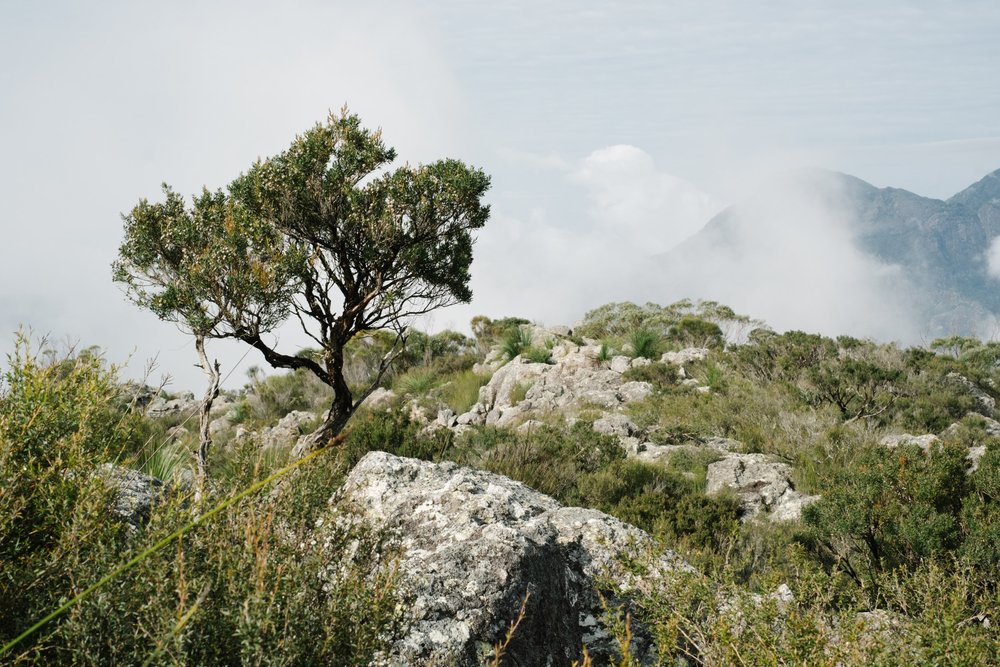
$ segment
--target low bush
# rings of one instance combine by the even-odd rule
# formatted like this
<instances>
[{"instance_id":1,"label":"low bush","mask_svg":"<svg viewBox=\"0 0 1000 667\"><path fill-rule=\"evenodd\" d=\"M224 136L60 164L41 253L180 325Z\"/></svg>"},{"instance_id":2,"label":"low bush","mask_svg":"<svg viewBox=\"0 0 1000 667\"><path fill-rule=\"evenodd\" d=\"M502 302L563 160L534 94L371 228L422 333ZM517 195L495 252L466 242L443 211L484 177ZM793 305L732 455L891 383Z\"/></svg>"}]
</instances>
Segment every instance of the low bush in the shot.
<instances>
[{"instance_id":1,"label":"low bush","mask_svg":"<svg viewBox=\"0 0 1000 667\"><path fill-rule=\"evenodd\" d=\"M646 365L631 367L622 374L623 380L630 381L642 381L651 383L654 387L663 388L676 385L680 377L677 367L671 364L667 364L656 362Z\"/></svg>"}]
</instances>

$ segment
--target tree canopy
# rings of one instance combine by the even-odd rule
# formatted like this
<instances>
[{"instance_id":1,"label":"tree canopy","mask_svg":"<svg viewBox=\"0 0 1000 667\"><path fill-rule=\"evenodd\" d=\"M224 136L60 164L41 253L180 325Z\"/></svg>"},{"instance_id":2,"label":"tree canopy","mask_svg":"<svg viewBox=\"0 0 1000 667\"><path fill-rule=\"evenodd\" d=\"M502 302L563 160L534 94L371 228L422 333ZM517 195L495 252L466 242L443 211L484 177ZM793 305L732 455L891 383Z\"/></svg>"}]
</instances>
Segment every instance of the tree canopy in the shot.
<instances>
[{"instance_id":1,"label":"tree canopy","mask_svg":"<svg viewBox=\"0 0 1000 667\"><path fill-rule=\"evenodd\" d=\"M300 135L279 155L257 161L223 190L204 190L188 204L165 183L163 202L140 201L123 219L125 236L114 266L114 279L125 284L130 299L166 320L181 324L197 336L238 339L256 348L273 368L308 369L334 390L329 415L314 435L317 440L336 434L379 379L401 344L407 324L415 316L472 298L469 283L474 231L486 224L490 208L481 201L489 186L488 175L455 159L389 169L397 154L383 142L381 131L363 127L360 118L344 109ZM344 378L344 348L357 333L381 329L394 331L398 343L385 358L372 386L355 398ZM317 356L302 356L278 349L266 335L293 317L322 352Z\"/></svg>"}]
</instances>

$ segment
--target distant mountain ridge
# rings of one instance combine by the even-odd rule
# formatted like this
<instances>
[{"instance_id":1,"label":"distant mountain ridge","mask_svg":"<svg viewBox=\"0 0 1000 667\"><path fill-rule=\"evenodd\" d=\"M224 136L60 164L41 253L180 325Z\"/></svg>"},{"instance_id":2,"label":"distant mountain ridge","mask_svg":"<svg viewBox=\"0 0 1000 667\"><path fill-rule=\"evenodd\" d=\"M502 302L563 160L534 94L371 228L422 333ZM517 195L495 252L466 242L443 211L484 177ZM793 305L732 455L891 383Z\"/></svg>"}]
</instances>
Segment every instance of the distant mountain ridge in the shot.
<instances>
[{"instance_id":1,"label":"distant mountain ridge","mask_svg":"<svg viewBox=\"0 0 1000 667\"><path fill-rule=\"evenodd\" d=\"M837 249L840 235L878 268L880 297L888 306L905 307L923 336L958 333L983 335L984 322L993 322L1000 314L1000 281L989 275L987 252L993 240L1000 235L1000 169L946 200L927 198L899 188L879 188L853 176L820 169L803 169L781 175L766 184L753 197L725 209L709 221L702 230L662 257L666 265L681 265L711 281L712 271L724 274L728 268L737 265L739 278L751 283L777 267L788 256L816 237L813 255L822 260L824 244ZM708 296L726 299L725 294Z\"/></svg>"}]
</instances>

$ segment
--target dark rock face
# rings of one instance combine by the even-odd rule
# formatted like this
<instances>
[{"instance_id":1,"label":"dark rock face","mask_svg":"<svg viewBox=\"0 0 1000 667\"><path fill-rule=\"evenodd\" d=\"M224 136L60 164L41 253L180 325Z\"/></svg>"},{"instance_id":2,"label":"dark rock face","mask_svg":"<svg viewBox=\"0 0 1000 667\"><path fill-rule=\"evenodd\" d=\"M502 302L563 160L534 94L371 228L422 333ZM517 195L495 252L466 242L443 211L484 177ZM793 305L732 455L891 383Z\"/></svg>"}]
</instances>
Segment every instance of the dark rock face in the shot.
<instances>
[{"instance_id":1,"label":"dark rock face","mask_svg":"<svg viewBox=\"0 0 1000 667\"><path fill-rule=\"evenodd\" d=\"M479 665L490 653L493 643L502 638L528 592L527 613L505 655L505 663L517 665L565 665L581 657L584 644L597 660L610 654L614 640L601 626L602 611L595 579L604 575L626 589L641 587L645 581L690 568L671 553L660 556L642 578L624 568L620 559L653 549L652 540L642 531L597 511L563 507L552 499L504 477L447 463L434 464L372 451L358 463L335 498L341 520L357 521L392 532L401 551L401 584L412 605L410 630L380 662L387 665ZM655 658L642 626L634 626L634 654L649 662ZM627 604L628 600L611 600L612 605Z\"/></svg>"}]
</instances>

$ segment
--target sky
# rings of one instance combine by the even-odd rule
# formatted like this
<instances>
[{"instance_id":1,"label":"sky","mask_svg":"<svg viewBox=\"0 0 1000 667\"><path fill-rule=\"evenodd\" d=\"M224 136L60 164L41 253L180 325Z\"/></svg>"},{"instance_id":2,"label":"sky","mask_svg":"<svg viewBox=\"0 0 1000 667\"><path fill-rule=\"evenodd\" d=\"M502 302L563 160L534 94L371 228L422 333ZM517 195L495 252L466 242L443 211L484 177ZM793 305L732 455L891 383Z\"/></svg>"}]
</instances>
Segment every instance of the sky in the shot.
<instances>
[{"instance_id":1,"label":"sky","mask_svg":"<svg viewBox=\"0 0 1000 667\"><path fill-rule=\"evenodd\" d=\"M281 152L294 136L345 103L397 148L401 161L416 163L452 156L485 169L492 177L492 217L478 238L472 272L473 303L437 312L421 326L464 328L472 315L518 315L547 324L572 324L588 310L612 300L669 302L676 294L647 270L655 257L690 236L723 207L746 198L771 174L795 166L821 166L932 197L948 197L1000 166L1000 4L992 2L801 1L747 2L346 2L89 3L0 1L0 351L7 351L19 325L53 340L100 346L134 378L155 358L154 378L169 373L175 390L203 386L191 342L183 332L128 303L109 271L121 239L121 215L142 198L157 198L162 181L185 193L223 186L257 158ZM767 283L745 302L757 317L822 329L851 325L822 307L790 312L777 284ZM236 387L260 358L231 342L211 348ZM290 328L275 334L293 351L301 342ZM849 291L829 295L832 304L850 300Z\"/></svg>"}]
</instances>

